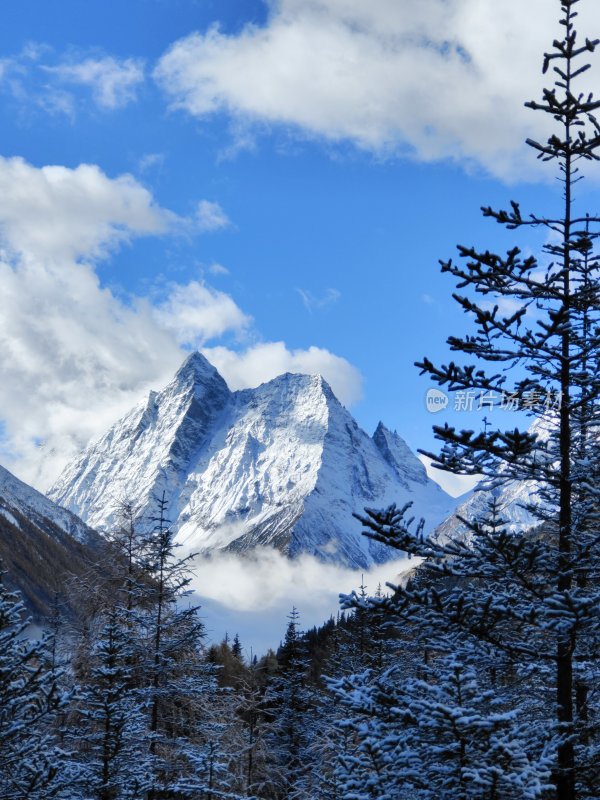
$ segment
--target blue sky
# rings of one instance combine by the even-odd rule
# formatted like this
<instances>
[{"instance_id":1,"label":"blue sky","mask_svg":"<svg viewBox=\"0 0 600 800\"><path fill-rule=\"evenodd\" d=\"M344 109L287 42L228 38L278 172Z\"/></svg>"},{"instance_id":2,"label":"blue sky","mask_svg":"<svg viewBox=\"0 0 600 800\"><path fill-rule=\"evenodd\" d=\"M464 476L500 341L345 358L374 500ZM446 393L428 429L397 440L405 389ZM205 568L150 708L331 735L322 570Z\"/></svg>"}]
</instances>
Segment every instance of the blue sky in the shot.
<instances>
[{"instance_id":1,"label":"blue sky","mask_svg":"<svg viewBox=\"0 0 600 800\"><path fill-rule=\"evenodd\" d=\"M369 433L380 418L415 447L433 448L432 421L481 426L482 414L427 413L424 397L429 385L411 364L420 357L446 358L445 336L466 330L466 321L450 299L453 284L440 273L438 259L453 256L456 243L506 249L516 241L478 212L482 203L505 207L513 197L536 212L557 210L560 200L552 172L540 170L523 139L546 134L545 121L523 108L523 101L539 95L541 52L557 33L558 2L469 0L373 0L188 1L4 0L0 30L0 288L6 301L1 328L3 461L21 477L44 489L71 456L147 392L166 383L187 348L202 347L234 388L255 384L282 371L321 371ZM582 28L600 32L600 10L590 1L582 3ZM536 253L543 239L530 231L516 243ZM595 212L597 182L589 181L580 194Z\"/></svg>"}]
</instances>

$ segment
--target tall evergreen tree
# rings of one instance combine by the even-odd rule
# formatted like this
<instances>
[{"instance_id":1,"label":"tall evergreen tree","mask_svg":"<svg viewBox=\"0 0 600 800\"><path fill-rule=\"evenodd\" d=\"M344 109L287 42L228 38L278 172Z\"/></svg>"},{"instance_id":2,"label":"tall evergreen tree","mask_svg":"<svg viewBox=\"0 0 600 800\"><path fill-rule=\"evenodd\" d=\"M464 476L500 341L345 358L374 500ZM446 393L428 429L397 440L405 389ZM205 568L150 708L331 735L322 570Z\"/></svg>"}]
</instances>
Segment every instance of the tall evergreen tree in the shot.
<instances>
[{"instance_id":1,"label":"tall evergreen tree","mask_svg":"<svg viewBox=\"0 0 600 800\"><path fill-rule=\"evenodd\" d=\"M267 701L273 720L268 736L270 754L272 761L271 769L277 789L276 797L282 800L296 800L307 796L311 764L310 756L312 692L307 682L308 662L303 638L299 629L299 613L294 607L290 613L286 634L277 654L278 669L268 690Z\"/></svg>"},{"instance_id":2,"label":"tall evergreen tree","mask_svg":"<svg viewBox=\"0 0 600 800\"><path fill-rule=\"evenodd\" d=\"M475 333L448 339L450 348L469 360L436 367L427 357L417 364L426 375L449 390L479 391L486 405L498 405L507 397L541 421L528 431L485 429L479 433L441 425L433 430L443 445L440 455L432 454L438 467L457 473L487 476L487 487L497 487L510 480L535 481L544 504L538 511L541 527L538 533L512 534L493 505L487 519L467 520L469 539L442 543L422 537L422 529L411 529L398 509L369 513L362 519L371 537L428 560L423 571L428 577L396 588L394 596L371 604L420 629L430 647L433 664L453 653L463 653L479 672L494 675L519 722L537 721L542 749L553 750L552 795L558 800L594 797L597 790L598 708L590 699L590 689L597 681L600 649L598 484L593 481L600 462L600 290L598 261L593 251L600 219L579 210L574 190L582 163L600 160L600 127L594 115L600 102L577 88L588 68L585 57L594 51L599 41L578 40L574 24L578 0L560 0L563 35L544 58L544 73L552 66L556 79L540 100L526 105L551 117L556 130L544 143L528 140L542 161L557 163L563 190L562 209L554 215L525 214L514 200L509 211L484 208L483 214L512 230L540 228L549 233L542 260L522 254L516 246L503 255L459 246L459 262L442 262L442 270L458 280L457 302L475 323ZM514 311L501 312L503 298L517 303ZM491 374L481 363L504 368ZM497 304L478 302L478 296L489 298Z\"/></svg>"},{"instance_id":3,"label":"tall evergreen tree","mask_svg":"<svg viewBox=\"0 0 600 800\"><path fill-rule=\"evenodd\" d=\"M191 579L190 574L193 553L178 559L174 533L166 517L167 502L164 493L158 504L154 530L148 539L144 566L148 579L137 620L143 632L142 642L146 657L143 662L146 678L145 691L149 712L150 752L154 759L156 781L148 795L151 800L167 797L194 798L203 792L209 797L216 796L215 792L227 789L220 737L220 725L211 723L207 710L209 699L216 688L215 677L203 656L204 625L198 614L199 606L184 605Z\"/></svg>"},{"instance_id":4,"label":"tall evergreen tree","mask_svg":"<svg viewBox=\"0 0 600 800\"><path fill-rule=\"evenodd\" d=\"M9 592L4 585L0 573L0 796L6 800L39 800L56 796L62 786L61 755L51 736L50 723L64 699L58 690L57 671L52 664L52 657L46 640L34 641L27 636L28 621L22 601L17 594Z\"/></svg>"},{"instance_id":5,"label":"tall evergreen tree","mask_svg":"<svg viewBox=\"0 0 600 800\"><path fill-rule=\"evenodd\" d=\"M68 796L75 798L83 796L100 800L134 800L141 797L152 784L153 764L149 753L148 728L141 695L132 685L132 667L135 643L131 641L131 629L121 610L116 609L107 612L98 631L98 637L90 655L88 672L78 694L67 731L67 743L71 744L77 766Z\"/></svg>"}]
</instances>

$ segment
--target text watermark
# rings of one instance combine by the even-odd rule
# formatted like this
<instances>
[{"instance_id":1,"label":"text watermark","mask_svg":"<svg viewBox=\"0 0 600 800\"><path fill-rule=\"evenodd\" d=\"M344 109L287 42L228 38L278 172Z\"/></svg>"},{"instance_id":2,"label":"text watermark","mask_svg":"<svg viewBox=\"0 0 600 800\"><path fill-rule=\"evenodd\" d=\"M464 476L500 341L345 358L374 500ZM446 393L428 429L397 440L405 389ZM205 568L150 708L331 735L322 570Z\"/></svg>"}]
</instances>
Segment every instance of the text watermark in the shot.
<instances>
[{"instance_id":1,"label":"text watermark","mask_svg":"<svg viewBox=\"0 0 600 800\"><path fill-rule=\"evenodd\" d=\"M560 409L562 397L560 392L532 390L521 393L516 393L476 390L460 390L452 394L453 403L452 407L454 411L489 411L493 410L508 411L540 410L547 411L556 411ZM439 413L450 405L450 395L438 388L431 388L427 391L425 399L427 410L431 413Z\"/></svg>"}]
</instances>

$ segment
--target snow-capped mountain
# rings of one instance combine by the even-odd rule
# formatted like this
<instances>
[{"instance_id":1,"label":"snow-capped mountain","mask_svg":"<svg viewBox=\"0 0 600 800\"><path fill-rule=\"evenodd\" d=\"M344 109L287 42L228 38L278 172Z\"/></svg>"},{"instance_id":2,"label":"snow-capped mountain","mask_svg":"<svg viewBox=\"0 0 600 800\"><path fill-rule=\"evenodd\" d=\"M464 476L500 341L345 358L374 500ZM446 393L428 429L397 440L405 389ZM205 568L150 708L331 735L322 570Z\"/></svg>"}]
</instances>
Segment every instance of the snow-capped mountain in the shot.
<instances>
[{"instance_id":1,"label":"snow-capped mountain","mask_svg":"<svg viewBox=\"0 0 600 800\"><path fill-rule=\"evenodd\" d=\"M365 566L387 559L391 554L385 547L361 537L361 526L351 513L396 502L414 501L414 512L425 517L430 530L453 510L454 501L427 477L424 467L400 437L380 424L371 439L357 424L321 377L287 373L255 389L231 392L215 368L199 352L188 356L171 383L121 419L99 440L88 447L64 472L49 494L98 530L111 528L119 501L127 499L143 509L148 519L156 509L156 498L166 494L169 518L176 527L178 541L191 551L210 551L226 548L241 551L261 545L275 546L291 556L307 552L325 560L353 566Z\"/></svg>"},{"instance_id":2,"label":"snow-capped mountain","mask_svg":"<svg viewBox=\"0 0 600 800\"><path fill-rule=\"evenodd\" d=\"M3 570L7 571L6 582L21 591L30 610L38 620L51 612L55 596L63 598L68 609L69 604L65 597L66 582L74 575L80 575L87 571L105 548L104 540L71 512L57 505L31 487L21 481L4 468L0 466L0 558Z\"/></svg>"},{"instance_id":3,"label":"snow-capped mountain","mask_svg":"<svg viewBox=\"0 0 600 800\"><path fill-rule=\"evenodd\" d=\"M530 509L540 506L539 487L534 481L510 481L505 485L492 490L484 489L475 491L457 507L456 511L436 528L435 535L440 541L463 538L468 540L470 535L469 529L458 517L471 521L483 519L488 515L491 502L495 499L497 510L506 523L505 528L514 533L521 532L540 524L540 520Z\"/></svg>"},{"instance_id":4,"label":"snow-capped mountain","mask_svg":"<svg viewBox=\"0 0 600 800\"><path fill-rule=\"evenodd\" d=\"M94 531L72 512L60 506L27 484L20 480L6 469L0 465L0 515L14 524L16 523L14 514L24 515L42 530L46 528L53 531L59 530L74 539L82 543L98 540Z\"/></svg>"},{"instance_id":5,"label":"snow-capped mountain","mask_svg":"<svg viewBox=\"0 0 600 800\"><path fill-rule=\"evenodd\" d=\"M510 480L500 484L492 489L486 488L483 482L458 506L453 514L439 525L434 534L442 540L462 538L469 539L470 533L468 528L458 517L470 521L475 521L485 518L489 513L491 503L495 501L497 510L505 522L506 529L514 533L524 531L540 524L540 518L534 510L545 505L540 496L540 486L535 480ZM546 442L557 421L551 419L536 419L530 426L528 432L536 435L541 443ZM502 475L504 468L500 467L498 475Z\"/></svg>"}]
</instances>

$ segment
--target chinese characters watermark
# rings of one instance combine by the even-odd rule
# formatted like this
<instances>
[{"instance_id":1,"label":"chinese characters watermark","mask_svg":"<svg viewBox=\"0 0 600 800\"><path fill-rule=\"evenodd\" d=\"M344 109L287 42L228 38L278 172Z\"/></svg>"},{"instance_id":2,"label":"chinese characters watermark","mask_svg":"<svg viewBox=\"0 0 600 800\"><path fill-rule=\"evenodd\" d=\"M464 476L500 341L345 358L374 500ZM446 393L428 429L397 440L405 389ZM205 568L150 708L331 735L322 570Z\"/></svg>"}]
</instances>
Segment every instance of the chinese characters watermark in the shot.
<instances>
[{"instance_id":1,"label":"chinese characters watermark","mask_svg":"<svg viewBox=\"0 0 600 800\"><path fill-rule=\"evenodd\" d=\"M500 392L489 390L461 390L454 393L453 398L453 411L491 411L495 409L503 411L517 411L532 410L548 412L561 410L562 393L551 390L542 390L534 389L521 393ZM430 388L426 394L426 408L431 413L437 413L450 406L450 396L445 392L436 388Z\"/></svg>"}]
</instances>

